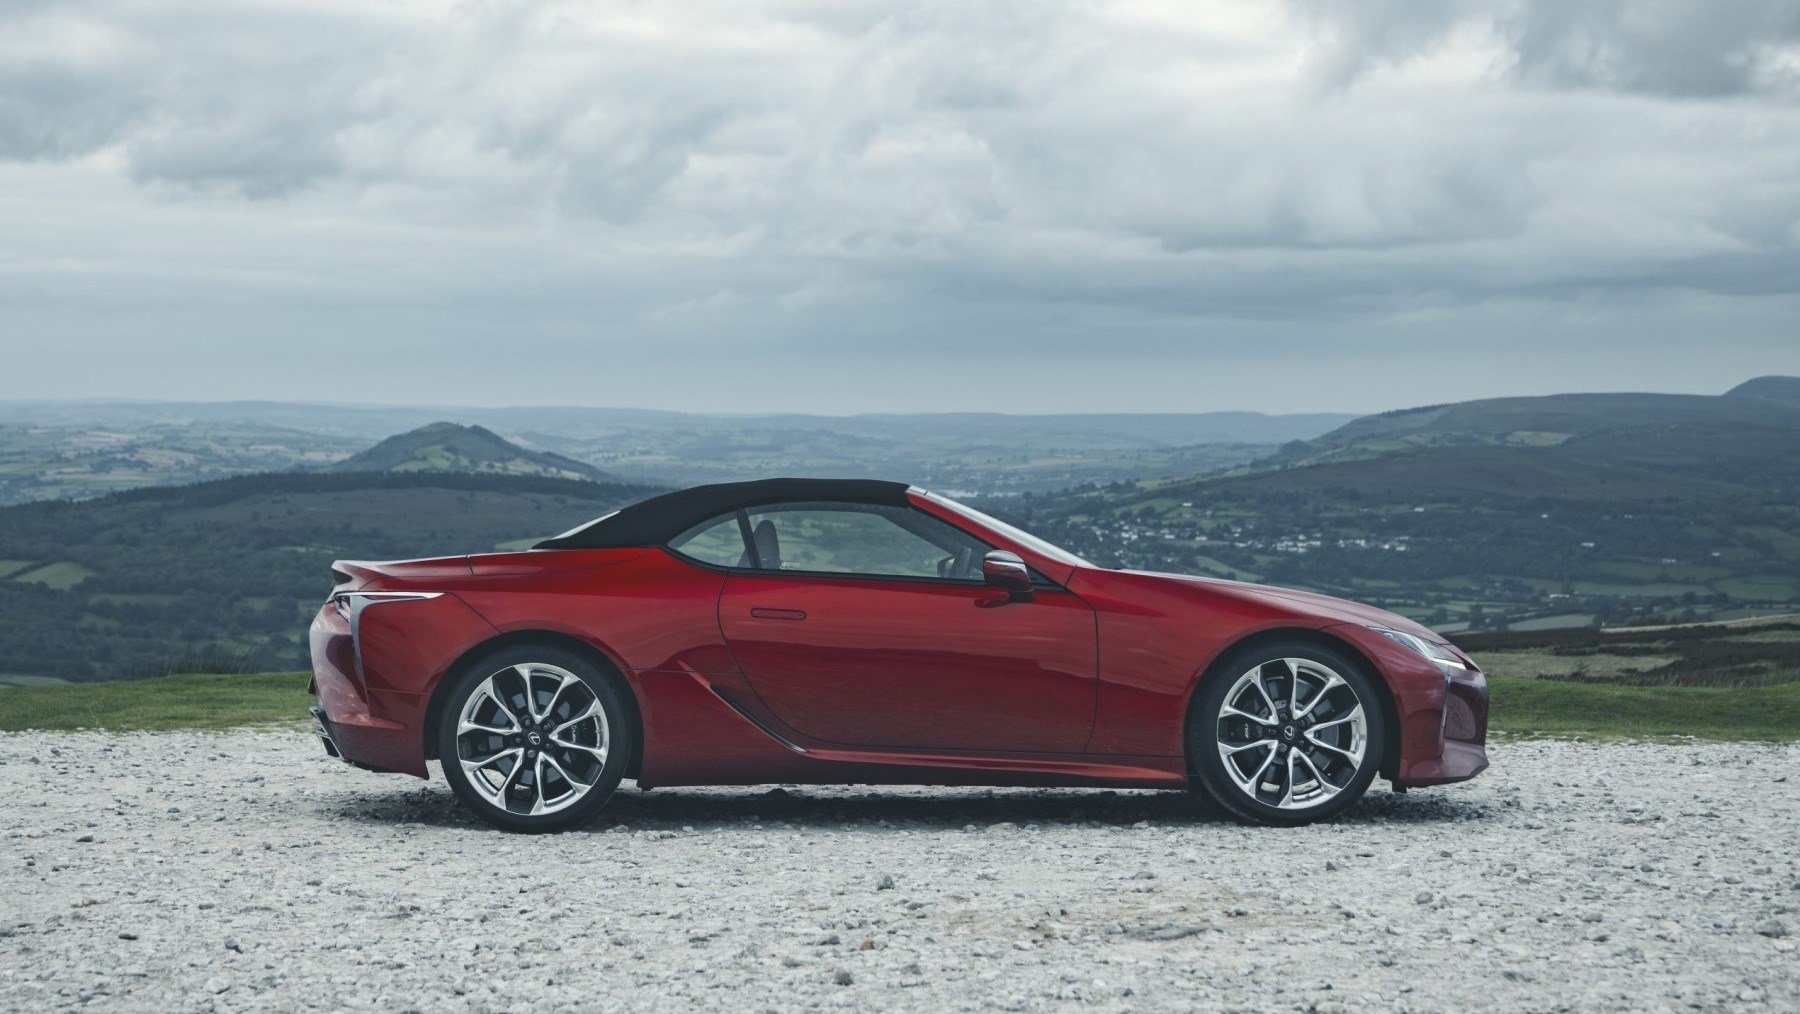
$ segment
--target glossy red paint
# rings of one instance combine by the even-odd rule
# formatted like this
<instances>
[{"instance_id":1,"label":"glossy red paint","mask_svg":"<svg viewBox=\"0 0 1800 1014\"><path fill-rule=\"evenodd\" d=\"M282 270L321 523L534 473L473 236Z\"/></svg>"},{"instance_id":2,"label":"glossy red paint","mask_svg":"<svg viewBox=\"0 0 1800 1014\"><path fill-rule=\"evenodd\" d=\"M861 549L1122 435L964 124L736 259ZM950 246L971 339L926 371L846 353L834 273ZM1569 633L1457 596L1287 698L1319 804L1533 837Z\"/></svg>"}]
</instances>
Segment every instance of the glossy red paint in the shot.
<instances>
[{"instance_id":1,"label":"glossy red paint","mask_svg":"<svg viewBox=\"0 0 1800 1014\"><path fill-rule=\"evenodd\" d=\"M756 695L785 727L820 742L855 747L1080 753L1086 745L1092 723L1096 682L1096 628L1093 608L1077 596L1060 590L1039 593L1032 602L1012 602L1005 591L977 584L741 573L728 576L718 602L719 625ZM933 631L956 631L953 637L920 636Z\"/></svg>"},{"instance_id":2,"label":"glossy red paint","mask_svg":"<svg viewBox=\"0 0 1800 1014\"><path fill-rule=\"evenodd\" d=\"M315 677L323 709L345 758L374 768L426 776L434 692L458 663L502 642L551 638L608 662L628 684L641 726L641 755L632 772L641 785L813 782L1177 787L1186 784L1185 727L1189 699L1216 662L1248 638L1314 637L1361 657L1389 690L1399 744L1383 771L1400 786L1440 784L1472 777L1485 767L1487 684L1474 665L1447 678L1440 667L1370 627L1388 627L1442 643L1435 634L1395 614L1323 596L1239 583L1077 566L915 491L911 507L947 521L992 547L1015 552L1049 582L1026 601L1011 601L1004 590L968 582L757 572L705 566L660 545L618 549L557 549L379 564L339 563L335 593L420 593L363 607L353 636L346 611L328 601L310 631Z\"/></svg>"},{"instance_id":3,"label":"glossy red paint","mask_svg":"<svg viewBox=\"0 0 1800 1014\"><path fill-rule=\"evenodd\" d=\"M416 741L420 724L416 708L399 717L379 714L356 674L355 652L347 619L329 601L315 618L309 632L314 675L312 684L331 723L337 745L347 759L376 769L428 777L425 758Z\"/></svg>"}]
</instances>

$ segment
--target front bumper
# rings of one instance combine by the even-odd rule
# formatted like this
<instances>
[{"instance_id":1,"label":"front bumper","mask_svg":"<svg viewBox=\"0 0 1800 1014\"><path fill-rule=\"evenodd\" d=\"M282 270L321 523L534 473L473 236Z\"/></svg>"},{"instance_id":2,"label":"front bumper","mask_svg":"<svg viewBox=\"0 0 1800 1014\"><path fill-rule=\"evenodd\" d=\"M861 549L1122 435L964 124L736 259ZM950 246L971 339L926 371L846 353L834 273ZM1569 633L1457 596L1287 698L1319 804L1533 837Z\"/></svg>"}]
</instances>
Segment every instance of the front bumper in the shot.
<instances>
[{"instance_id":1,"label":"front bumper","mask_svg":"<svg viewBox=\"0 0 1800 1014\"><path fill-rule=\"evenodd\" d=\"M1464 657L1469 669L1441 666L1364 624L1347 624L1327 629L1355 646L1377 666L1392 696L1398 741L1381 771L1399 789L1445 784L1473 778L1489 766L1485 748L1489 693L1486 676Z\"/></svg>"},{"instance_id":2,"label":"front bumper","mask_svg":"<svg viewBox=\"0 0 1800 1014\"><path fill-rule=\"evenodd\" d=\"M1489 689L1485 676L1479 669L1461 670L1452 669L1446 678L1439 721L1441 731L1437 756L1416 757L1409 763L1403 760L1399 774L1393 781L1397 788L1420 787L1447 784L1471 779L1487 768L1489 763L1485 750L1485 740L1488 717Z\"/></svg>"},{"instance_id":3,"label":"front bumper","mask_svg":"<svg viewBox=\"0 0 1800 1014\"><path fill-rule=\"evenodd\" d=\"M1489 763L1483 744L1446 741L1442 755L1436 758L1415 762L1409 766L1405 775L1393 781L1397 788L1422 787L1447 784L1471 779L1486 769Z\"/></svg>"}]
</instances>

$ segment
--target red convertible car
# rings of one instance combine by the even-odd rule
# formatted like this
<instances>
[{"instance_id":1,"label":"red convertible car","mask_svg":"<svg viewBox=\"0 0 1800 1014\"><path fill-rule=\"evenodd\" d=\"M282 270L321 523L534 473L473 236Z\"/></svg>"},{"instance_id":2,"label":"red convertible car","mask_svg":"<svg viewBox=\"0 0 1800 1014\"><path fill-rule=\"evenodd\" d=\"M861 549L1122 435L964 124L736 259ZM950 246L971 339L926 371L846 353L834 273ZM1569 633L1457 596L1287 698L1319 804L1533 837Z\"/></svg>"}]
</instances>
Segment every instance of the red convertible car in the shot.
<instances>
[{"instance_id":1,"label":"red convertible car","mask_svg":"<svg viewBox=\"0 0 1800 1014\"><path fill-rule=\"evenodd\" d=\"M627 776L643 787L767 783L886 783L1194 788L1243 820L1286 826L1328 818L1354 803L1379 773L1399 789L1467 780L1485 768L1486 678L1468 657L1429 630L1393 613L1316 594L1196 577L1105 569L946 497L899 483L863 480L776 479L695 487L636 503L525 551L386 563L337 562L334 592L311 626L316 731L329 753L365 769L425 776L433 758L460 799L488 822L515 831L554 831L590 818Z\"/></svg>"}]
</instances>

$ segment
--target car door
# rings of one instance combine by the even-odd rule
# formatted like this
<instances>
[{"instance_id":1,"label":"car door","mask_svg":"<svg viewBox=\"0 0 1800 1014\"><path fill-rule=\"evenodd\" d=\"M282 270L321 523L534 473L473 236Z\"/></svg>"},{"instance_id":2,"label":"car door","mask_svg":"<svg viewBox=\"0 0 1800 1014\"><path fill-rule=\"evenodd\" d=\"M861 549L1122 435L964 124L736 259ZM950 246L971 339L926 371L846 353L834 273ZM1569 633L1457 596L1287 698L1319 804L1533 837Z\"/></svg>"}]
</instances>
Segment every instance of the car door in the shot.
<instances>
[{"instance_id":1,"label":"car door","mask_svg":"<svg viewBox=\"0 0 1800 1014\"><path fill-rule=\"evenodd\" d=\"M922 511L888 505L793 502L748 510L733 518L743 549L720 591L719 616L722 632L746 677L769 711L794 730L816 740L859 747L1062 753L1082 751L1092 730L1097 672L1096 619L1084 600L1047 582L1024 601L981 581L981 558L990 547ZM716 557L728 566L731 547ZM729 530L713 525L715 539Z\"/></svg>"}]
</instances>

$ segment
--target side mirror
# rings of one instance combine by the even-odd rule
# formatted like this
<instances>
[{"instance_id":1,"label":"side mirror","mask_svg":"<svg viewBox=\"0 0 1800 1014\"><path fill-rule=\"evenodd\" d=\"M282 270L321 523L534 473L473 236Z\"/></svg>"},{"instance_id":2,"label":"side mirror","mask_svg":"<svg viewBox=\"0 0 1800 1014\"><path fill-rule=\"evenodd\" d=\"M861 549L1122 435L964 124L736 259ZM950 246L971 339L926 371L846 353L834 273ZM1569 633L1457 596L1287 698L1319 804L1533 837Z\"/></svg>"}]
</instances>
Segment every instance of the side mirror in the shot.
<instances>
[{"instance_id":1,"label":"side mirror","mask_svg":"<svg viewBox=\"0 0 1800 1014\"><path fill-rule=\"evenodd\" d=\"M1033 591L1030 570L1021 557L1014 553L1002 550L995 550L987 553L982 560L982 572L985 583L990 586L1005 589L1014 601L1030 599Z\"/></svg>"}]
</instances>

